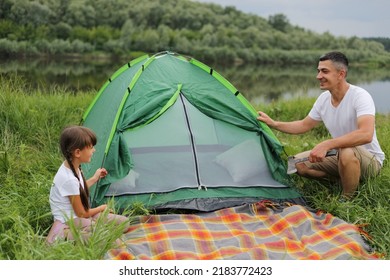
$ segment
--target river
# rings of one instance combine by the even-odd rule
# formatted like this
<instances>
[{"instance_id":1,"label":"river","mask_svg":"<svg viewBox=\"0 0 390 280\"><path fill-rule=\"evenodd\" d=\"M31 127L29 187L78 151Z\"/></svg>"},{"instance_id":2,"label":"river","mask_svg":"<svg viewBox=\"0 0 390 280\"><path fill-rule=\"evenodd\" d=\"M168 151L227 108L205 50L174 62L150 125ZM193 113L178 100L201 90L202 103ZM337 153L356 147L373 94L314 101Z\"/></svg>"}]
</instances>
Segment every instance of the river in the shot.
<instances>
[{"instance_id":1,"label":"river","mask_svg":"<svg viewBox=\"0 0 390 280\"><path fill-rule=\"evenodd\" d=\"M301 96L316 97L321 93L316 78L316 64L311 67L304 66L283 67L252 65L232 66L226 67L219 65L209 65L228 80L254 105L276 101L282 99L287 100ZM0 60L0 74L22 76L27 83L34 87L38 86L43 89L55 86L64 87L74 92L89 90L97 91L113 73L128 61L91 60L87 61L71 60ZM385 69L366 69L350 67L349 76L349 82L364 88L372 95L378 113L388 114L390 110L390 72Z\"/></svg>"}]
</instances>

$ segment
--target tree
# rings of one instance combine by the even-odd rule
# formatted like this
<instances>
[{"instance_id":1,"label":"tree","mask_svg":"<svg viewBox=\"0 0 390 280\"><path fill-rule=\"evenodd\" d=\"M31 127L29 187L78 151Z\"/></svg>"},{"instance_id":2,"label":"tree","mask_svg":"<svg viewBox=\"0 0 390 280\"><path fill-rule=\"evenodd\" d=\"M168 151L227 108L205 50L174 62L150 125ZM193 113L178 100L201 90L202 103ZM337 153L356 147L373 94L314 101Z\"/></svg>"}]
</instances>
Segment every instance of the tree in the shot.
<instances>
[{"instance_id":1,"label":"tree","mask_svg":"<svg viewBox=\"0 0 390 280\"><path fill-rule=\"evenodd\" d=\"M69 38L70 35L72 30L72 27L68 24L64 22L59 22L58 24L52 25L51 24L50 32L54 38L65 39Z\"/></svg>"},{"instance_id":2,"label":"tree","mask_svg":"<svg viewBox=\"0 0 390 280\"><path fill-rule=\"evenodd\" d=\"M123 46L126 50L131 50L132 46L132 37L135 31L134 24L132 20L133 19L128 19L123 25L121 29L121 39Z\"/></svg>"},{"instance_id":3,"label":"tree","mask_svg":"<svg viewBox=\"0 0 390 280\"><path fill-rule=\"evenodd\" d=\"M68 12L65 18L66 23L74 27L79 26L87 28L91 28L96 26L97 22L95 9L92 5L87 5L85 2L80 0L81 1L72 1L69 6L68 8Z\"/></svg>"},{"instance_id":4,"label":"tree","mask_svg":"<svg viewBox=\"0 0 390 280\"><path fill-rule=\"evenodd\" d=\"M290 24L288 18L283 14L274 14L276 15L269 16L268 21L269 25L270 25L277 30L286 33L291 25Z\"/></svg>"},{"instance_id":5,"label":"tree","mask_svg":"<svg viewBox=\"0 0 390 280\"><path fill-rule=\"evenodd\" d=\"M36 27L41 25L48 24L50 18L54 15L50 8L38 2L25 0L16 0L10 10L9 18L21 25L25 25L29 24Z\"/></svg>"}]
</instances>

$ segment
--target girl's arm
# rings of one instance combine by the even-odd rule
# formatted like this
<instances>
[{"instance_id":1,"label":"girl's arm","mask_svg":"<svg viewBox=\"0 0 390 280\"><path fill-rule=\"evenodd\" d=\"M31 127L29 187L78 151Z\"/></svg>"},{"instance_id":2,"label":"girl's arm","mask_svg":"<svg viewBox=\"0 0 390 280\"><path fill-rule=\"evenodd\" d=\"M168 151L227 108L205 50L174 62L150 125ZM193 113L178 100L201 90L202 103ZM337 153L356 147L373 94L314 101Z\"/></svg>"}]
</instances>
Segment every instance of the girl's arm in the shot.
<instances>
[{"instance_id":1,"label":"girl's arm","mask_svg":"<svg viewBox=\"0 0 390 280\"><path fill-rule=\"evenodd\" d=\"M88 218L93 216L99 213L104 211L107 207L106 203L95 208L91 208L87 211L85 210L81 201L80 195L71 195L73 196L69 196L70 201L72 205L74 211L77 217L82 218Z\"/></svg>"},{"instance_id":2,"label":"girl's arm","mask_svg":"<svg viewBox=\"0 0 390 280\"><path fill-rule=\"evenodd\" d=\"M87 180L86 179L87 187L89 188L97 182L100 178L104 178L107 174L107 170L104 168L98 168L95 173L92 177Z\"/></svg>"}]
</instances>

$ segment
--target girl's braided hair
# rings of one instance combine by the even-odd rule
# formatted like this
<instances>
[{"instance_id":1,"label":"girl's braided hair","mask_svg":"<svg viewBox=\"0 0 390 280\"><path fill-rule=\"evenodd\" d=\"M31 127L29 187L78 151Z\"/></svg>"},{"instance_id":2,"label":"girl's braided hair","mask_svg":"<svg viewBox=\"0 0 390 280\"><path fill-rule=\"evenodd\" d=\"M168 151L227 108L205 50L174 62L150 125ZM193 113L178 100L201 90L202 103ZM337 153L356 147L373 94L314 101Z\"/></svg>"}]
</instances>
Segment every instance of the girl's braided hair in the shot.
<instances>
[{"instance_id":1,"label":"girl's braided hair","mask_svg":"<svg viewBox=\"0 0 390 280\"><path fill-rule=\"evenodd\" d=\"M87 212L90 208L89 197L89 192L84 175L83 174L80 166L80 171L84 186L84 188L82 187L80 179L72 163L72 155L75 150L78 149L82 150L86 147L95 146L97 142L96 134L90 129L86 127L80 126L69 126L64 129L61 134L60 139L60 147L61 151L72 171L75 177L78 179L79 183L80 197L84 208Z\"/></svg>"}]
</instances>

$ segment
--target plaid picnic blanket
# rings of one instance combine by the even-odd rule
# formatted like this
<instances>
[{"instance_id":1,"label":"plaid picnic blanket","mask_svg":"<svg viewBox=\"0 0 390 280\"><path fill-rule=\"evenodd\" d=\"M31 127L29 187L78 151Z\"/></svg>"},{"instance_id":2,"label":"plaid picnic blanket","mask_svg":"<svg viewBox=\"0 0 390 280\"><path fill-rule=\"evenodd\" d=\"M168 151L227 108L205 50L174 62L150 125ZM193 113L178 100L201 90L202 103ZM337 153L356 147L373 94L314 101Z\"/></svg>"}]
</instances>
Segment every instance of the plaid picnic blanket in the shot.
<instances>
[{"instance_id":1,"label":"plaid picnic blanket","mask_svg":"<svg viewBox=\"0 0 390 280\"><path fill-rule=\"evenodd\" d=\"M135 259L160 260L165 259L176 260L180 259L195 260L228 259L272 259L276 260L307 259L378 259L375 253L370 252L370 247L366 244L358 227L348 223L328 213L309 211L306 207L299 205L278 205L265 201L224 209L213 212L194 214L167 214L139 216L123 237L126 245L121 248L108 251L104 259Z\"/></svg>"}]
</instances>

